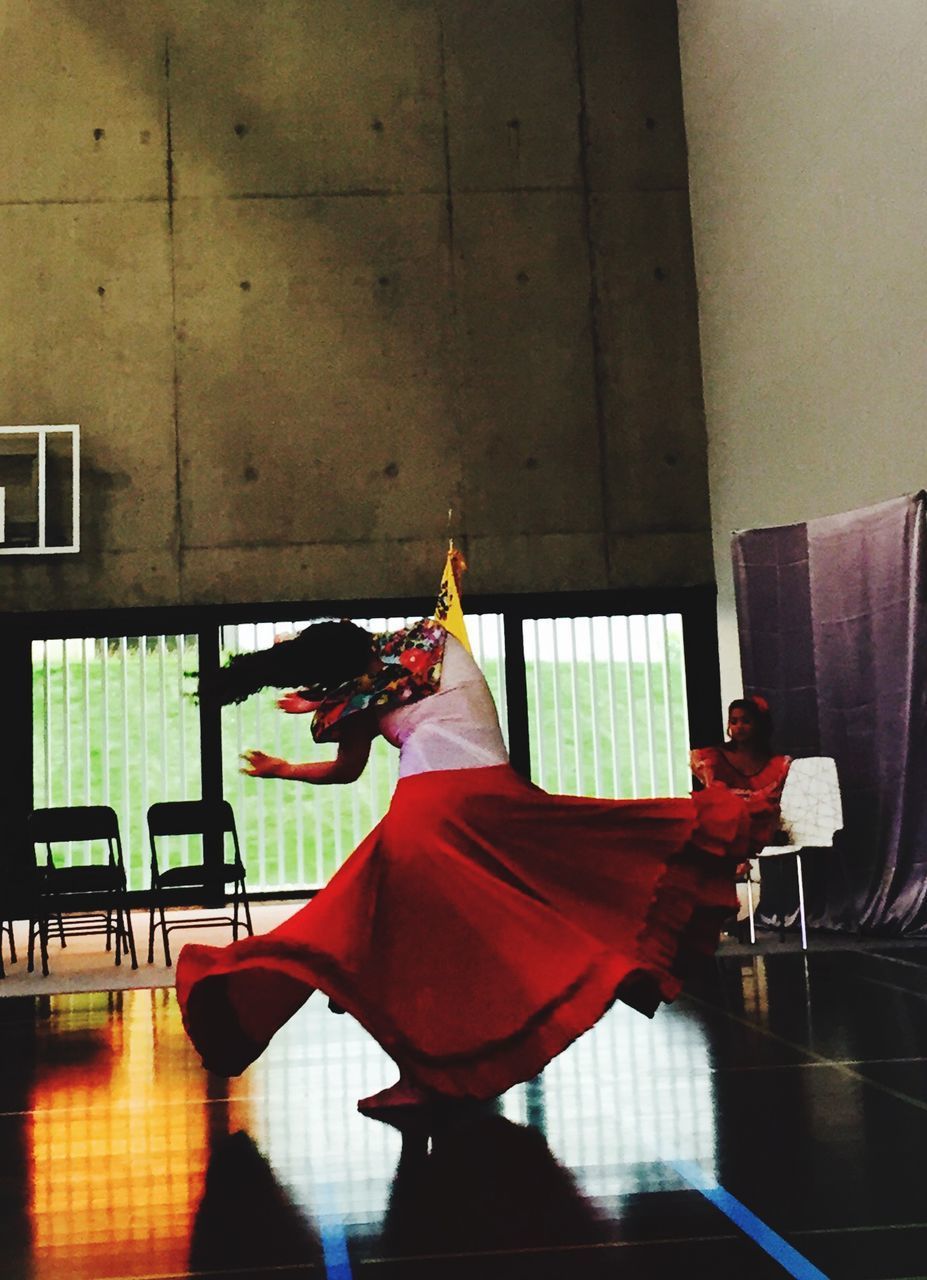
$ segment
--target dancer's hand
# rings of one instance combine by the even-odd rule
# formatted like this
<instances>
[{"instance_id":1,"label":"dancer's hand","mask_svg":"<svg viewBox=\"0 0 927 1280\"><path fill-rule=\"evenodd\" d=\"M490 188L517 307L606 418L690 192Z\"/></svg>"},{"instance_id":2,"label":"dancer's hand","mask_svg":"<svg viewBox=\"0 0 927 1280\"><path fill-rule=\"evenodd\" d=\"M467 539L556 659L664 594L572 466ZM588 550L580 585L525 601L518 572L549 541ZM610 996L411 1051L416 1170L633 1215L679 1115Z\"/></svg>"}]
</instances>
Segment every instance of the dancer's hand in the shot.
<instances>
[{"instance_id":1,"label":"dancer's hand","mask_svg":"<svg viewBox=\"0 0 927 1280\"><path fill-rule=\"evenodd\" d=\"M303 714L309 712L313 712L320 706L320 702L308 700L300 696L298 692L293 691L286 694L278 700L276 704L279 709L291 714Z\"/></svg>"},{"instance_id":2,"label":"dancer's hand","mask_svg":"<svg viewBox=\"0 0 927 1280\"><path fill-rule=\"evenodd\" d=\"M286 777L289 766L288 762L280 758L271 756L257 749L251 749L242 754L241 759L247 762L245 766L239 771L249 776L260 777Z\"/></svg>"}]
</instances>

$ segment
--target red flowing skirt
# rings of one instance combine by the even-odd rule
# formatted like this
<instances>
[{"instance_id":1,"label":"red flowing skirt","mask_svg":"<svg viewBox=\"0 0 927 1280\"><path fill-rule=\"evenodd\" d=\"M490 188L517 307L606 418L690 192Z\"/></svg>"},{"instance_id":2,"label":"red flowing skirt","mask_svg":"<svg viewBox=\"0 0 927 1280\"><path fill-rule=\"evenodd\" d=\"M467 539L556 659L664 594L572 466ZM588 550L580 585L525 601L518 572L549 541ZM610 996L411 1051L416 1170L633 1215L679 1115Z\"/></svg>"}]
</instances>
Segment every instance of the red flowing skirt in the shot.
<instances>
[{"instance_id":1,"label":"red flowing skirt","mask_svg":"<svg viewBox=\"0 0 927 1280\"><path fill-rule=\"evenodd\" d=\"M176 984L185 1026L206 1067L223 1075L241 1074L317 987L356 1018L392 1057L407 1080L449 1097L488 1098L533 1075L597 1021L617 997L648 1015L678 994L690 963L715 951L722 921L736 908L735 867L745 855L748 821L744 802L718 787L684 798L620 801L551 795L524 780L508 765L414 775L399 781L388 812L320 893L275 930L222 947L186 945L178 958Z\"/></svg>"}]
</instances>

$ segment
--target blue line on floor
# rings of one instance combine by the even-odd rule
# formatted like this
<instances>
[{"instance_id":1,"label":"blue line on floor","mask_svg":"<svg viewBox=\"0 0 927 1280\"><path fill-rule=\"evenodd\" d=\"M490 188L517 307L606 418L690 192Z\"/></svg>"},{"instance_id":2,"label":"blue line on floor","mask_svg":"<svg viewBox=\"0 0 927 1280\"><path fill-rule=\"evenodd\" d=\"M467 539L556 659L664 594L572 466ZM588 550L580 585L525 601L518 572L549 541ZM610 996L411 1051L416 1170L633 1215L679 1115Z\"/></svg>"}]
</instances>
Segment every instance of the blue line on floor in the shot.
<instances>
[{"instance_id":1,"label":"blue line on floor","mask_svg":"<svg viewBox=\"0 0 927 1280\"><path fill-rule=\"evenodd\" d=\"M354 1280L349 1257L343 1218L336 1210L334 1197L330 1185L320 1183L315 1186L316 1213L327 1280Z\"/></svg>"},{"instance_id":2,"label":"blue line on floor","mask_svg":"<svg viewBox=\"0 0 927 1280\"><path fill-rule=\"evenodd\" d=\"M667 1161L669 1165L688 1183L706 1198L789 1274L799 1280L828 1280L827 1276L711 1177L695 1161Z\"/></svg>"}]
</instances>

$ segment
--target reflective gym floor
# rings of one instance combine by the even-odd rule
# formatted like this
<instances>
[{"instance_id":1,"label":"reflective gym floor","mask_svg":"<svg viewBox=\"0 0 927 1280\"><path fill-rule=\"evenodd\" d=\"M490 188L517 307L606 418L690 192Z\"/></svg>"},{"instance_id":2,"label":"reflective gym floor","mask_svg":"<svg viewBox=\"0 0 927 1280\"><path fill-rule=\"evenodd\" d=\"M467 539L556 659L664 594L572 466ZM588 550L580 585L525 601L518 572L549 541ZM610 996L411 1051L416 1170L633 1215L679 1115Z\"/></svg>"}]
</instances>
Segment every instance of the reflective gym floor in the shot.
<instances>
[{"instance_id":1,"label":"reflective gym floor","mask_svg":"<svg viewBox=\"0 0 927 1280\"><path fill-rule=\"evenodd\" d=\"M512 1090L496 1104L458 1108L406 1133L356 1114L354 1101L395 1079L390 1062L359 1027L316 994L243 1078L229 1082L208 1076L187 1044L170 989L0 999L0 1274L4 1280L231 1277L241 1280L285 1280L287 1276L535 1280L811 1277L893 1278L927 1276L927 946L871 946L865 950L722 949L715 976L650 1022L620 1005L535 1080Z\"/></svg>"}]
</instances>

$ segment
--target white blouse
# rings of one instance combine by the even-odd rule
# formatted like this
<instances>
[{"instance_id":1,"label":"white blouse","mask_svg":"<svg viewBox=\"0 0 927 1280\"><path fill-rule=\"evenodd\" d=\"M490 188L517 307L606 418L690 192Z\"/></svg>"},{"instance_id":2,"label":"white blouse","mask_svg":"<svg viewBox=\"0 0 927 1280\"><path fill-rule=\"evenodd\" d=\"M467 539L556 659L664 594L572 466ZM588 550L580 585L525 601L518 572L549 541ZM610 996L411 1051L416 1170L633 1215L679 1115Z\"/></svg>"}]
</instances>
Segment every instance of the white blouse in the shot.
<instances>
[{"instance_id":1,"label":"white blouse","mask_svg":"<svg viewBox=\"0 0 927 1280\"><path fill-rule=\"evenodd\" d=\"M400 751L399 777L426 772L484 767L508 763L508 755L502 736L492 695L479 667L465 648L455 637L447 635L440 683L437 692L411 704L378 715L379 731L386 740Z\"/></svg>"}]
</instances>

